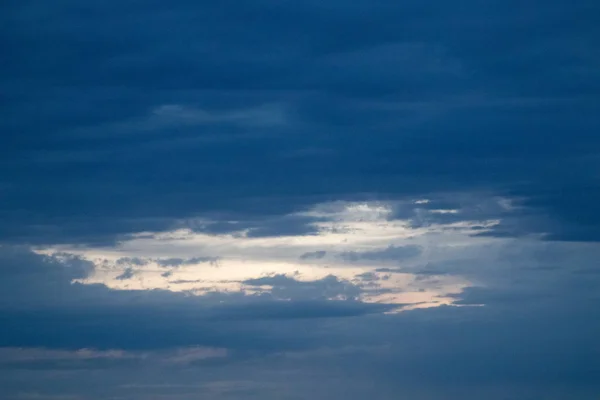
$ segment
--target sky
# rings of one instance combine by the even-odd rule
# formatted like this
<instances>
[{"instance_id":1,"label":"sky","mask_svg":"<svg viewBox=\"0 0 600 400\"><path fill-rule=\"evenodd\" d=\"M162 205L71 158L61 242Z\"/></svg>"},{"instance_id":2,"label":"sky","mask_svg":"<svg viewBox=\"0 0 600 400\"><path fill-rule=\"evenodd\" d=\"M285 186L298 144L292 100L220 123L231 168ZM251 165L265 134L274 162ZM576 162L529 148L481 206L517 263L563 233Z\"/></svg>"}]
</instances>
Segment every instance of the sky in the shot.
<instances>
[{"instance_id":1,"label":"sky","mask_svg":"<svg viewBox=\"0 0 600 400\"><path fill-rule=\"evenodd\" d=\"M222 400L297 400L301 399L372 400L597 400L600 395L600 55L600 4L594 0L465 0L458 2L435 0L217 0L104 0L4 0L0 5L0 397L4 400Z\"/></svg>"}]
</instances>

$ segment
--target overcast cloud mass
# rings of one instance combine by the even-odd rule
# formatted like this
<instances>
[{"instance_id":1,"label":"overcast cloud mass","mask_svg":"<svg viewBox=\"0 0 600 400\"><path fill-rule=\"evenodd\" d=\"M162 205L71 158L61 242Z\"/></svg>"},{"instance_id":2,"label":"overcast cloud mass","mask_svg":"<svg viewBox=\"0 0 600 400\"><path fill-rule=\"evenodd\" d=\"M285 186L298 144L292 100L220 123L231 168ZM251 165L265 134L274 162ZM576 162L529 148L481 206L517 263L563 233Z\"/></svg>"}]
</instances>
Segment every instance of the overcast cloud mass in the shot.
<instances>
[{"instance_id":1,"label":"overcast cloud mass","mask_svg":"<svg viewBox=\"0 0 600 400\"><path fill-rule=\"evenodd\" d=\"M0 397L4 400L48 399L265 400L293 399L372 400L597 400L600 395L600 186L600 3L592 0L498 1L284 0L152 1L7 0L0 2L0 364Z\"/></svg>"}]
</instances>

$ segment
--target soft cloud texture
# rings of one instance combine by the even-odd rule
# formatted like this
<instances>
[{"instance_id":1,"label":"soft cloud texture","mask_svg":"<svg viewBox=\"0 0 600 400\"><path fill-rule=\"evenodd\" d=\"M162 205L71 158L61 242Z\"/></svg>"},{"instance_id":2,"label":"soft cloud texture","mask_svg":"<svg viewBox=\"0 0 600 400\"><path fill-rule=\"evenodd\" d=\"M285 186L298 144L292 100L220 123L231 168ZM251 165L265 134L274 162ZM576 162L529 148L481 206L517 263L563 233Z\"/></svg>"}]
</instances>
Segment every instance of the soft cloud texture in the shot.
<instances>
[{"instance_id":1,"label":"soft cloud texture","mask_svg":"<svg viewBox=\"0 0 600 400\"><path fill-rule=\"evenodd\" d=\"M340 255L344 260L350 261L369 260L373 261L380 260L391 261L389 260L399 261L419 255L421 251L419 247L414 245L400 246L395 246L391 245L385 249L361 252L345 252Z\"/></svg>"},{"instance_id":2,"label":"soft cloud texture","mask_svg":"<svg viewBox=\"0 0 600 400\"><path fill-rule=\"evenodd\" d=\"M474 1L310 0L296 3L268 0L139 2L131 0L92 2L3 1L0 5L0 42L6 56L0 64L0 387L3 399L308 399L503 399L596 400L598 395L600 319L598 313L600 214L600 76L598 2L589 0Z\"/></svg>"}]
</instances>

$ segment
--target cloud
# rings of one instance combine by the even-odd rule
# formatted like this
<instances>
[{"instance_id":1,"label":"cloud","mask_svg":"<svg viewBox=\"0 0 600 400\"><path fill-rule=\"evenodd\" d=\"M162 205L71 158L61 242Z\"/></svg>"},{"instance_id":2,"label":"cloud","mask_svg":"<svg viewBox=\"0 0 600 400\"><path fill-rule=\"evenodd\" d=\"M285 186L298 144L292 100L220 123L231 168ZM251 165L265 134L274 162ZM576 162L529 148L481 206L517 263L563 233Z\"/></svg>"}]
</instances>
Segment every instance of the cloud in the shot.
<instances>
[{"instance_id":1,"label":"cloud","mask_svg":"<svg viewBox=\"0 0 600 400\"><path fill-rule=\"evenodd\" d=\"M186 221L181 225L199 233L206 233L216 235L230 234L254 238L263 237L292 236L301 235L316 235L319 231L315 223L321 221L322 218L294 213L276 216L264 216L259 219L252 218L233 221L224 220L210 221L198 221L192 220Z\"/></svg>"},{"instance_id":2,"label":"cloud","mask_svg":"<svg viewBox=\"0 0 600 400\"><path fill-rule=\"evenodd\" d=\"M316 251L312 252L307 252L300 255L299 259L302 260L317 260L322 259L326 256L327 252L325 251Z\"/></svg>"},{"instance_id":3,"label":"cloud","mask_svg":"<svg viewBox=\"0 0 600 400\"><path fill-rule=\"evenodd\" d=\"M146 116L92 128L75 131L69 136L79 136L83 135L89 138L100 137L116 137L126 135L154 135L167 131L178 131L207 126L231 126L243 128L264 128L281 126L286 124L286 116L281 106L273 104L235 110L206 110L187 105L173 104L165 104L153 108ZM227 141L237 138L240 134L220 135L205 135L185 137L183 143L188 142L193 143L204 142Z\"/></svg>"},{"instance_id":4,"label":"cloud","mask_svg":"<svg viewBox=\"0 0 600 400\"><path fill-rule=\"evenodd\" d=\"M367 272L360 274L356 275L355 277L364 282L375 282L381 280L387 280L391 276L387 275L380 276L376 273L379 272L393 272L393 270L388 268L382 268L380 269L376 269L375 272Z\"/></svg>"},{"instance_id":5,"label":"cloud","mask_svg":"<svg viewBox=\"0 0 600 400\"><path fill-rule=\"evenodd\" d=\"M499 227L498 234L511 236L542 232L557 240L598 240L593 208L597 201L597 106L590 99L598 94L600 80L591 32L597 31L588 5L553 0L542 11L530 4L516 13L511 5L498 6L492 16L486 6L472 0L459 9L440 4L385 4L375 8L363 2L350 8L333 0L324 6L308 3L293 12L284 4L265 3L237 5L247 15L274 16L269 20L240 18L208 5L200 23L189 16L198 15L196 5L182 0L174 8L95 5L85 24L58 9L48 11L48 20L41 24L35 6L13 5L4 8L21 23L3 25L3 33L18 50L2 68L2 85L11 101L0 129L14 134L4 136L3 175L1 242L38 244L61 243L113 244L133 232L170 230L182 220L219 214L251 229L249 235L294 234L311 230L305 225L291 223L263 230L256 221L278 218L322 201L360 197L409 198L442 192L467 193L483 190L495 195L524 198L529 211L528 223ZM328 157L284 158L280 155L315 148L332 150ZM40 36L33 41L22 30L22 26L38 26ZM369 21L366 31L354 32L357 21ZM556 30L539 35L549 21L555 21ZM443 38L430 36L433 30L446 32ZM125 14L141 23L128 25ZM57 90L52 98L42 94ZM37 123L28 117L35 111ZM216 225L206 229L230 229ZM60 171L70 171L66 180Z\"/></svg>"},{"instance_id":6,"label":"cloud","mask_svg":"<svg viewBox=\"0 0 600 400\"><path fill-rule=\"evenodd\" d=\"M115 279L120 280L128 280L132 278L135 274L135 271L131 268L129 267L124 270L123 273L119 274Z\"/></svg>"},{"instance_id":7,"label":"cloud","mask_svg":"<svg viewBox=\"0 0 600 400\"><path fill-rule=\"evenodd\" d=\"M318 280L310 281L300 281L282 274L279 274L260 278L250 279L243 281L244 284L257 287L268 286L272 289L268 292L277 299L304 300L311 300L320 299L357 300L361 292L360 288L349 282L341 280L335 276L331 275Z\"/></svg>"},{"instance_id":8,"label":"cloud","mask_svg":"<svg viewBox=\"0 0 600 400\"><path fill-rule=\"evenodd\" d=\"M70 285L70 280L91 274L90 269L78 270L81 260L69 255L40 256L21 249L3 249L2 271L12 277L18 270L22 284L2 278L2 292L13 289L11 302L2 303L0 315L4 329L0 339L0 347L47 348L48 354L31 353L32 361L13 360L4 364L3 372L13 378L18 370L28 374L67 370L85 380L92 369L102 376L118 375L129 380L139 368L159 371L164 380L175 385L171 391L185 397L200 394L205 386L184 389L199 372L211 367L212 378L201 385L220 380L234 386L237 374L254 377L256 394L268 396L273 384L285 394L297 390L274 371L292 373L299 379L312 383L310 370L329 381L351 376L352 395L358 396L365 381L376 382L388 399L401 393L422 393L425 387L440 388L432 394L460 392L465 397L479 390L501 399L500 388L526 382L530 393L543 393L556 379L586 400L594 390L582 388L593 384L599 365L590 355L599 329L593 318L597 284L588 274L577 274L598 257L595 245L514 241L497 243L501 249L483 247L478 260L470 260L468 251L463 261L441 263L437 267L446 273L474 276L486 286L470 289L455 297L464 305L485 303L485 307L444 307L385 315L380 313L393 310L386 304L367 304L356 301L325 301L321 298L357 292L356 285L331 277L313 282L282 275L266 276L246 281L249 287L268 287L263 295L215 294L195 298L159 291L112 291L97 285ZM187 359L183 349L180 357L170 349L192 346L227 349L227 356L175 363L167 360ZM24 310L14 306L14 295L23 300L37 295L36 307ZM94 396L94 386L69 385L69 390ZM61 304L56 297L56 283L66 281L61 290L71 301ZM51 276L61 277L46 293L37 288ZM131 392L142 398L154 389L139 387ZM122 393L112 378L104 392ZM75 354L82 348L96 348L82 357ZM543 268L554 265L569 265L568 269ZM45 386L50 394L59 389L56 385ZM292 300L279 302L270 300L287 296ZM457 390L456 381L464 382L465 389ZM362 274L362 280L373 279L373 274ZM34 385L42 385L43 378L37 376ZM17 268L30 261L26 271ZM329 387L335 396L345 395ZM447 365L459 366L448 372ZM325 393L325 386L314 390Z\"/></svg>"},{"instance_id":9,"label":"cloud","mask_svg":"<svg viewBox=\"0 0 600 400\"><path fill-rule=\"evenodd\" d=\"M596 49L600 34L596 1L450 2L340 0L191 2L87 2L83 9L68 0L53 3L34 1L0 3L0 31L8 55L0 66L0 325L0 347L25 347L0 374L3 399L50 398L279 399L283 398L380 399L596 399L598 391L598 242L600 238L600 142L599 127L600 62ZM193 280L180 268L197 254L222 254L220 246L234 236L256 245L225 256L236 284L245 279L245 291L208 289L201 295L163 290L116 290L99 283L108 279L132 286L138 279L113 280L115 270L93 265L110 255L124 278L136 272L150 288L155 283L144 275L161 260L172 269L157 268L155 281ZM449 295L460 307L444 306L392 314L403 297L419 295L429 305L448 281L454 285ZM385 210L357 212L351 221L342 209L315 217L315 204L341 208L349 201L386 204ZM312 260L346 263L347 276L292 275L296 264L316 273L325 271ZM176 240L185 253L163 236L185 228L214 240L200 249L191 236ZM356 300L392 282L403 282L378 304ZM224 350L228 356L203 359L203 350L172 350L199 347ZM163 351L186 360L165 368L156 354ZM265 263L249 274L246 254ZM60 251L67 249L99 255L87 259ZM355 243L350 232L362 232L371 241ZM58 254L42 255L29 250L46 251L51 244ZM108 355L115 351L134 356L126 360ZM87 346L90 356L72 355ZM16 360L27 355L38 362Z\"/></svg>"},{"instance_id":10,"label":"cloud","mask_svg":"<svg viewBox=\"0 0 600 400\"><path fill-rule=\"evenodd\" d=\"M128 265L143 266L148 264L149 260L147 260L137 257L121 257L123 258L119 258L116 262L117 265Z\"/></svg>"},{"instance_id":11,"label":"cloud","mask_svg":"<svg viewBox=\"0 0 600 400\"><path fill-rule=\"evenodd\" d=\"M196 283L203 282L202 280L198 279L194 280L179 280L169 281L169 284L177 284L175 285L181 284ZM171 275L167 275L163 274L161 276L165 277L169 277Z\"/></svg>"},{"instance_id":12,"label":"cloud","mask_svg":"<svg viewBox=\"0 0 600 400\"><path fill-rule=\"evenodd\" d=\"M219 259L216 257L193 257L186 259L181 258L177 258L157 259L156 261L160 266L165 267L177 267L187 265L192 265L204 263L208 263L215 266Z\"/></svg>"},{"instance_id":13,"label":"cloud","mask_svg":"<svg viewBox=\"0 0 600 400\"><path fill-rule=\"evenodd\" d=\"M280 303L268 302L259 303L250 309L245 307L229 307L223 310L215 318L215 320L227 320L231 318L235 320L275 320L328 318L353 317L375 313L380 313L392 310L397 307L397 305L365 303L354 301L298 301L294 302L284 302Z\"/></svg>"},{"instance_id":14,"label":"cloud","mask_svg":"<svg viewBox=\"0 0 600 400\"><path fill-rule=\"evenodd\" d=\"M397 305L369 304L353 300L359 292L358 288L333 276L321 280L301 282L283 277L263 278L248 281L247 285L273 284L272 290L252 295L241 292L210 292L202 296L190 296L186 293L176 293L163 290L112 290L103 285L76 283L75 279L84 278L93 272L93 264L70 255L43 256L33 253L24 248L16 249L3 247L0 253L0 318L5 328L0 335L0 347L21 347L121 349L140 350L201 345L243 349L262 348L266 351L270 349L302 346L302 340L293 345L286 336L279 345L277 340L263 340L257 332L251 333L251 321L349 317L383 312ZM237 340L238 334L249 328L245 339ZM122 279L129 279L134 272L126 270ZM292 301L278 301L283 298Z\"/></svg>"},{"instance_id":15,"label":"cloud","mask_svg":"<svg viewBox=\"0 0 600 400\"><path fill-rule=\"evenodd\" d=\"M69 280L85 278L94 270L94 265L90 262L72 254L64 253L57 253L52 256L37 255L25 247L1 246L0 251L2 258L0 265L0 272L2 276L8 279L27 279L32 278L40 280L47 279L51 281L62 280Z\"/></svg>"},{"instance_id":16,"label":"cloud","mask_svg":"<svg viewBox=\"0 0 600 400\"><path fill-rule=\"evenodd\" d=\"M157 117L167 122L197 125L201 124L222 123L220 122L254 126L258 126L281 125L285 123L285 117L280 107L273 105L265 105L253 108L221 112L211 113L201 109L191 108L176 104L160 105L152 111L153 116ZM154 123L152 125L155 129L161 127Z\"/></svg>"},{"instance_id":17,"label":"cloud","mask_svg":"<svg viewBox=\"0 0 600 400\"><path fill-rule=\"evenodd\" d=\"M371 261L399 261L418 256L421 252L421 248L415 245L397 246L391 245L385 249L361 252L353 251L340 253L340 257L348 261L353 262L364 260Z\"/></svg>"},{"instance_id":18,"label":"cloud","mask_svg":"<svg viewBox=\"0 0 600 400\"><path fill-rule=\"evenodd\" d=\"M0 348L1 359L0 368L5 371L14 369L23 370L41 370L72 371L109 370L113 368L129 368L142 367L149 363L166 367L189 365L193 363L198 363L208 360L227 357L226 349L197 347L178 348L152 352L146 351L102 350L86 349L86 348L74 350L39 348Z\"/></svg>"}]
</instances>

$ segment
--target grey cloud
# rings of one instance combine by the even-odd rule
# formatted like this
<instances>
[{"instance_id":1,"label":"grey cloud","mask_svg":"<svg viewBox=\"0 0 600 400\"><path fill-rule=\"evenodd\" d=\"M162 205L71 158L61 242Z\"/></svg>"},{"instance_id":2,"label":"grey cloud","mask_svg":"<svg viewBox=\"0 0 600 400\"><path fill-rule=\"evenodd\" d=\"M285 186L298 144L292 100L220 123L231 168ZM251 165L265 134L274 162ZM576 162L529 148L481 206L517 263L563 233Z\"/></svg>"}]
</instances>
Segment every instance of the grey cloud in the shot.
<instances>
[{"instance_id":1,"label":"grey cloud","mask_svg":"<svg viewBox=\"0 0 600 400\"><path fill-rule=\"evenodd\" d=\"M486 193L449 193L445 194L432 194L422 201L402 202L397 202L389 219L405 219L409 221L412 227L426 227L436 224L445 225L460 222L482 223L488 220L503 220L517 217L523 212L521 202L514 198L504 198L500 196L491 196Z\"/></svg>"},{"instance_id":2,"label":"grey cloud","mask_svg":"<svg viewBox=\"0 0 600 400\"><path fill-rule=\"evenodd\" d=\"M320 231L313 223L319 220L318 218L299 216L287 216L269 221L262 221L256 226L250 228L247 235L249 237L263 237L282 236L305 235L315 235Z\"/></svg>"},{"instance_id":3,"label":"grey cloud","mask_svg":"<svg viewBox=\"0 0 600 400\"><path fill-rule=\"evenodd\" d=\"M128 265L143 266L148 264L149 260L137 257L122 257L117 260L117 265Z\"/></svg>"},{"instance_id":4,"label":"grey cloud","mask_svg":"<svg viewBox=\"0 0 600 400\"><path fill-rule=\"evenodd\" d=\"M0 255L2 258L0 265L0 272L4 278L27 279L32 278L41 280L46 279L50 281L63 280L69 281L75 279L85 278L93 272L94 268L93 263L71 254L65 253L55 253L51 256L35 254L25 247L0 246Z\"/></svg>"},{"instance_id":5,"label":"grey cloud","mask_svg":"<svg viewBox=\"0 0 600 400\"><path fill-rule=\"evenodd\" d=\"M218 235L221 234L244 234L248 237L271 237L278 236L311 235L317 234L319 230L313 223L323 220L321 218L291 214L293 215L269 216L259 219L245 219L237 221L216 221L205 223L197 223L193 220L183 224L194 231Z\"/></svg>"},{"instance_id":6,"label":"grey cloud","mask_svg":"<svg viewBox=\"0 0 600 400\"><path fill-rule=\"evenodd\" d=\"M269 2L234 4L239 13L224 12L228 7L179 1L167 8L156 4L91 5L87 17L72 15L69 1L45 12L43 21L35 10L40 3L3 5L2 33L12 57L2 65L2 83L7 100L0 128L5 131L0 182L6 191L0 201L2 243L61 243L114 244L133 232L169 230L187 218L220 214L250 229L250 236L315 233L304 223L262 228L255 221L277 218L323 200L352 198L368 193L382 197L404 198L446 191L467 193L482 189L494 194L527 198L532 220L517 226L511 222L496 233L509 236L541 232L556 240L597 240L593 211L598 199L593 171L598 168L597 105L592 100L599 90L598 60L592 56L597 29L593 3L552 0L542 8L530 3L516 11L512 4L496 5L493 15L485 4L469 0L463 7L415 2L348 5L335 1L297 5ZM280 155L312 149L332 149L332 157L284 158ZM137 136L135 124L151 118L151 133ZM206 230L232 231L218 221ZM28 27L34 26L39 35L30 38Z\"/></svg>"},{"instance_id":7,"label":"grey cloud","mask_svg":"<svg viewBox=\"0 0 600 400\"><path fill-rule=\"evenodd\" d=\"M184 265L192 265L196 264L207 263L212 265L216 265L219 259L218 257L193 257L185 259L181 258L177 258L157 259L156 261L160 266L165 267L178 267Z\"/></svg>"},{"instance_id":8,"label":"grey cloud","mask_svg":"<svg viewBox=\"0 0 600 400\"><path fill-rule=\"evenodd\" d=\"M202 296L194 296L162 290L112 290L103 285L72 283L73 279L83 278L93 271L91 263L63 254L52 257L37 255L25 249L3 248L0 254L0 319L5 329L0 334L0 347L25 347L121 349L148 349L198 345L245 349L260 348L265 351L306 345L301 338L291 340L286 336L282 340L262 339L259 332L252 333L252 323L257 321L347 317L383 312L392 307L384 304L366 304L359 301L329 301L329 297L352 299L359 293L359 289L332 276L312 282L299 282L292 279L272 278L273 291L250 296L242 292L212 292ZM244 339L237 338L244 331L248 331ZM292 301L277 301L283 297ZM258 280L253 283L268 283Z\"/></svg>"},{"instance_id":9,"label":"grey cloud","mask_svg":"<svg viewBox=\"0 0 600 400\"><path fill-rule=\"evenodd\" d=\"M325 251L316 251L312 252L307 252L300 255L299 259L302 260L317 260L322 259L326 256L327 252Z\"/></svg>"},{"instance_id":10,"label":"grey cloud","mask_svg":"<svg viewBox=\"0 0 600 400\"><path fill-rule=\"evenodd\" d=\"M193 107L174 104L166 104L153 108L147 117L127 121L119 122L111 125L96 127L92 131L74 132L74 136L81 135L88 137L100 136L121 135L149 134L179 128L194 127L206 125L230 124L249 127L263 127L284 125L286 117L281 107L274 105L265 105L257 107L244 109L213 112ZM212 139L218 140L218 136ZM203 138L210 138L208 135Z\"/></svg>"},{"instance_id":11,"label":"grey cloud","mask_svg":"<svg viewBox=\"0 0 600 400\"><path fill-rule=\"evenodd\" d=\"M375 261L399 261L418 256L422 250L419 246L413 245L397 246L391 245L385 249L361 252L352 251L341 253L339 256L348 261L354 262L362 260Z\"/></svg>"},{"instance_id":12,"label":"grey cloud","mask_svg":"<svg viewBox=\"0 0 600 400\"><path fill-rule=\"evenodd\" d=\"M87 278L94 270L94 264L88 261L72 255L60 254L53 256L48 256L36 254L24 247L0 246L0 308L21 307L25 308L45 305L50 306L57 303L71 303L76 301L69 297L80 288L81 284L70 284L74 280Z\"/></svg>"},{"instance_id":13,"label":"grey cloud","mask_svg":"<svg viewBox=\"0 0 600 400\"><path fill-rule=\"evenodd\" d=\"M0 387L6 400L29 398L224 399L330 398L335 399L504 399L593 400L599 392L597 274L593 274L600 234L598 177L600 142L597 1L454 2L309 0L302 2L261 1L87 2L0 1L0 35L7 56L0 65L0 242L6 244L84 244L110 247L138 232L160 232L182 227L182 221L196 218L215 221L196 230L215 234L245 232L252 237L316 234L313 220L285 216L321 202L343 199L392 200L428 197L432 203L399 209L393 218L406 218L416 227L500 218L493 230L473 229L473 234L505 240L504 258L491 254L419 267L421 272L462 276L482 285L455 296L458 301L485 307L444 307L379 316L389 306L305 299L346 290L337 278L315 283L276 278L272 289L303 300L275 303L272 294L215 293L197 298L164 291L122 291L71 282L89 277L94 265L70 255L46 257L13 247L0 247L0 346L83 347L149 349L205 344L250 354L243 362L163 369L151 363L86 371L87 366L59 372L50 365L2 370ZM328 157L280 157L300 149L332 149ZM532 236L548 240L534 257L526 251ZM499 197L511 199L518 208L508 210L493 202ZM373 262L393 255L367 254ZM363 259L361 253L348 253L349 259Z\"/></svg>"},{"instance_id":14,"label":"grey cloud","mask_svg":"<svg viewBox=\"0 0 600 400\"><path fill-rule=\"evenodd\" d=\"M260 278L256 278L243 281L244 284L257 287L262 286L271 286L270 294L276 298L296 300L335 299L352 300L356 300L361 293L361 289L352 283L341 280L335 276L331 275L321 279L312 281L300 281L282 274L278 274Z\"/></svg>"},{"instance_id":15,"label":"grey cloud","mask_svg":"<svg viewBox=\"0 0 600 400\"><path fill-rule=\"evenodd\" d=\"M280 321L265 332L271 339L300 330L311 340L308 348L288 349L274 353L242 353L217 363L162 366L153 362L159 357L150 355L147 362L124 367L98 369L93 378L82 369L74 369L72 374L90 383L81 387L70 383L65 387L96 397L97 376L117 376L103 380L104 392L142 399L150 394L163 393L185 399L214 392L206 391L213 385L237 388L252 388L254 395L263 397L324 394L336 399L359 399L373 392L375 384L379 398L391 400L402 394L419 400L442 397L457 400L482 395L497 400L513 395L526 398L532 394L555 400L566 400L574 394L585 400L594 398L597 386L594 377L600 366L589 350L594 341L597 324L590 330L576 330L572 329L585 321L583 314L560 311L541 315L539 309L524 307L518 313L472 308L447 308L435 310L423 310L392 316L371 316L342 320L335 323L322 319ZM217 392L216 398L239 398L241 391ZM547 322L556 323L565 328L548 330ZM53 374L54 382L66 382L66 376ZM330 385L332 381L344 381L343 389ZM41 365L35 385L44 380ZM15 376L15 372L8 370L0 380ZM43 387L51 393L59 387L47 384ZM50 363L45 366L47 373L57 372ZM141 375L134 372L149 365ZM136 385L130 385L135 376Z\"/></svg>"},{"instance_id":16,"label":"grey cloud","mask_svg":"<svg viewBox=\"0 0 600 400\"><path fill-rule=\"evenodd\" d=\"M127 267L122 273L118 275L115 279L120 280L128 280L132 278L136 273L131 267Z\"/></svg>"},{"instance_id":17,"label":"grey cloud","mask_svg":"<svg viewBox=\"0 0 600 400\"><path fill-rule=\"evenodd\" d=\"M367 272L360 274L356 275L355 278L357 278L361 281L366 282L376 282L380 280L385 280L389 279L389 275L384 275L380 276L376 273L379 272L392 272L392 270L387 268L382 268L384 269L378 269L374 271L376 272Z\"/></svg>"},{"instance_id":18,"label":"grey cloud","mask_svg":"<svg viewBox=\"0 0 600 400\"><path fill-rule=\"evenodd\" d=\"M464 262L445 266L450 273L471 273L490 287L469 289L460 296L465 304L485 303L485 307L450 307L404 312L399 315L368 315L389 310L389 306L364 304L356 301L324 302L317 298L327 288L338 293L341 282L333 276L317 282L299 282L289 277L277 275L250 280L247 285L268 286L297 294L295 302L272 302L264 295L246 303L221 304L207 309L206 303L158 292L98 292L94 286L80 288L105 295L109 293L117 307L108 307L108 299L94 307L80 307L90 303L70 285L65 285L77 307L12 312L4 303L0 315L4 329L0 337L1 346L30 347L125 349L153 352L163 348L196 345L227 348L240 356L214 363L197 363L172 375L155 364L151 370L160 369L164 383L198 383L199 372L211 367L210 376L233 385L237 376L254 376L256 394L268 397L274 384L284 393L305 393L289 386L289 380L275 374L285 371L309 383L315 372L326 381L345 378L353 389L346 396L329 385L314 390L344 398L372 392L372 383L377 382L383 399L414 390L424 399L449 395L452 399L471 398L476 390L499 400L508 392L492 391L523 383L529 386L523 393L534 393L563 400L577 392L582 399L593 399L595 378L600 367L593 353L599 327L594 318L597 282L575 272L597 258L597 249L594 245L552 244L536 243L533 249L516 241L499 254L511 271L497 265L492 269ZM24 369L30 374L67 369L83 379L92 379L85 371L94 370L107 376L114 372L130 383L136 371L148 364L143 361L119 361L36 362ZM25 282L35 287L36 271L70 269L57 261L21 251L5 253L2 265L9 259L35 261ZM19 379L10 386L4 379L16 376L15 367L4 368L2 387L19 390ZM550 265L555 262L570 265L572 269L521 269L521 266ZM124 394L116 383L121 378L105 381L105 392ZM173 388L171 393L184 398L197 396L203 389L195 388L188 392ZM69 384L69 390L94 396L90 388ZM564 392L546 391L547 386L559 381ZM129 396L147 397L149 392L140 387ZM156 308L148 302L154 296L161 298ZM43 386L52 394L57 386ZM131 301L145 295L147 302ZM422 391L427 388L437 388L427 395ZM32 385L43 385L39 376ZM497 280L496 276L507 276L508 281ZM228 297L216 296L217 304ZM340 315L354 318L332 320ZM462 382L464 388L459 390L455 382ZM368 381L371 392L362 387ZM83 276L79 272L66 277ZM18 297L24 299L24 288Z\"/></svg>"},{"instance_id":19,"label":"grey cloud","mask_svg":"<svg viewBox=\"0 0 600 400\"><path fill-rule=\"evenodd\" d=\"M279 303L271 302L265 302L259 303L250 309L246 307L232 306L222 310L213 318L218 321L231 319L238 320L285 320L322 318L355 317L369 314L386 312L398 307L398 305L384 304L365 303L357 301L332 301L300 300L293 302L283 302Z\"/></svg>"}]
</instances>

